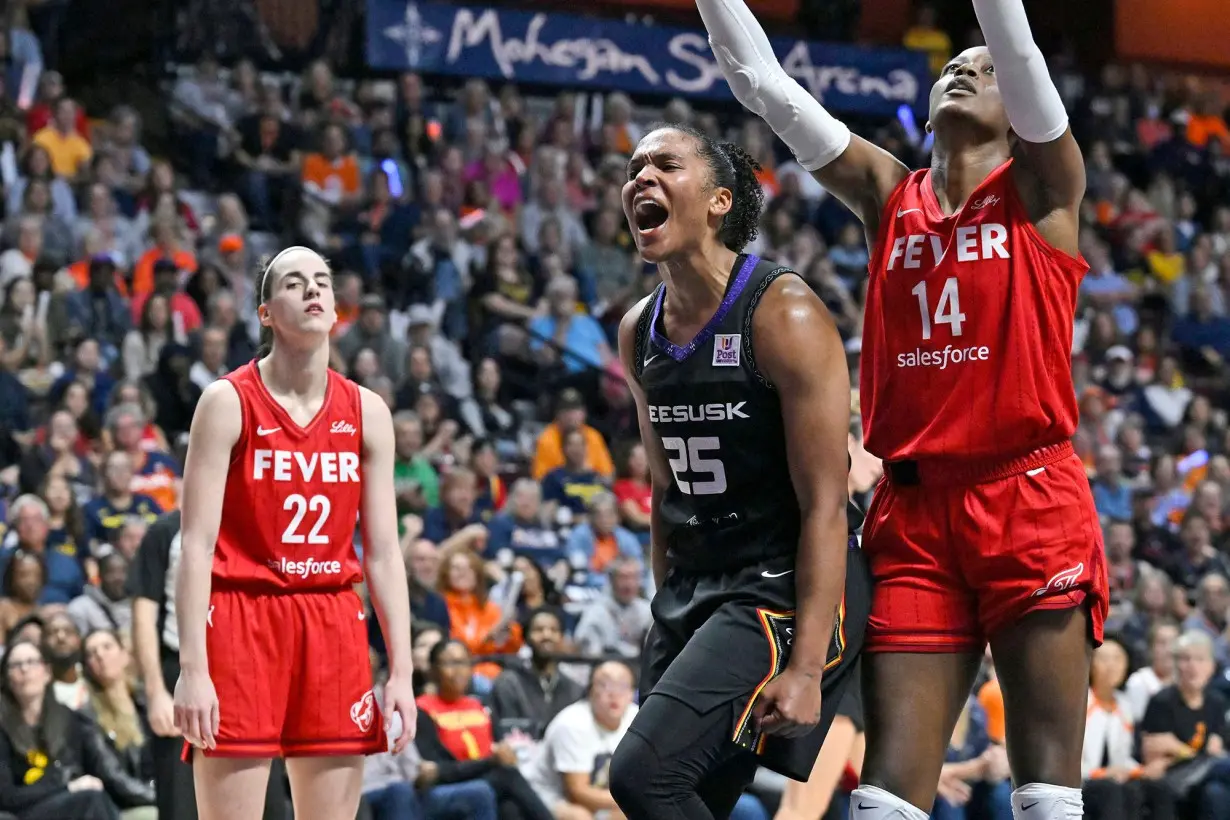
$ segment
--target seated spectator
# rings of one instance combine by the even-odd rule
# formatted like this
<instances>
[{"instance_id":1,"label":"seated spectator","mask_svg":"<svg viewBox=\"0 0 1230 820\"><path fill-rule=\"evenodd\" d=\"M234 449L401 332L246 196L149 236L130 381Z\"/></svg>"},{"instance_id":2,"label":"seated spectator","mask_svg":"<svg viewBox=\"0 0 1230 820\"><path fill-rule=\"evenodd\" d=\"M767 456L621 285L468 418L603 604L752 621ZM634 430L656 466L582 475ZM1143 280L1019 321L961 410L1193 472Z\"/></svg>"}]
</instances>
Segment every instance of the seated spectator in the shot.
<instances>
[{"instance_id":1,"label":"seated spectator","mask_svg":"<svg viewBox=\"0 0 1230 820\"><path fill-rule=\"evenodd\" d=\"M46 577L39 604L66 603L81 594L86 579L82 561L75 548L66 551L50 540L49 511L43 500L33 495L23 495L14 500L8 509L8 522L11 529L4 539L5 547L0 552L0 574L11 557L18 549L41 557L46 571Z\"/></svg>"},{"instance_id":2,"label":"seated spectator","mask_svg":"<svg viewBox=\"0 0 1230 820\"><path fill-rule=\"evenodd\" d=\"M1141 778L1142 768L1134 757L1134 723L1126 696L1118 690L1130 666L1126 648L1114 638L1108 638L1094 653L1091 671L1091 684L1082 760L1082 769L1085 815L1089 820L1117 820L1141 816L1141 810L1147 799L1150 804L1150 817L1173 817L1173 807L1168 788L1155 778Z\"/></svg>"},{"instance_id":3,"label":"seated spectator","mask_svg":"<svg viewBox=\"0 0 1230 820\"><path fill-rule=\"evenodd\" d=\"M46 150L49 156L52 169L56 175L70 181L74 180L86 169L93 154L89 141L76 130L78 107L74 101L66 97L60 97L53 106L51 122L33 135L32 142Z\"/></svg>"},{"instance_id":4,"label":"seated spectator","mask_svg":"<svg viewBox=\"0 0 1230 820\"><path fill-rule=\"evenodd\" d=\"M511 617L512 613L502 613L500 606L488 598L488 591L483 578L483 563L477 553L464 547L456 546L442 549L440 572L437 588L447 603L451 627L449 636L462 643L470 653L477 655L510 654L517 651L523 642L520 627ZM499 667L492 663L484 663L475 669L482 678L493 679L499 674Z\"/></svg>"},{"instance_id":5,"label":"seated spectator","mask_svg":"<svg viewBox=\"0 0 1230 820\"><path fill-rule=\"evenodd\" d=\"M1143 720L1149 701L1161 690L1173 684L1175 672L1174 655L1174 645L1180 634L1178 627L1172 622L1159 621L1154 623L1149 635L1149 665L1139 668L1129 676L1124 688L1124 695L1128 703L1131 722L1135 725Z\"/></svg>"},{"instance_id":6,"label":"seated spectator","mask_svg":"<svg viewBox=\"0 0 1230 820\"><path fill-rule=\"evenodd\" d=\"M75 491L82 494L95 490L95 471L90 461L86 458L88 442L85 447L76 421L68 410L58 410L52 413L46 424L42 443L27 450L21 462L20 473L20 485L24 491L31 492L43 485L50 475L64 476L73 486Z\"/></svg>"},{"instance_id":7,"label":"seated spectator","mask_svg":"<svg viewBox=\"0 0 1230 820\"><path fill-rule=\"evenodd\" d=\"M639 541L633 533L619 525L618 509L615 496L608 492L600 492L590 499L586 520L573 529L569 536L568 551L574 567L583 567L593 573L603 573L617 557L625 557L639 562L644 553Z\"/></svg>"},{"instance_id":8,"label":"seated spectator","mask_svg":"<svg viewBox=\"0 0 1230 820\"><path fill-rule=\"evenodd\" d=\"M510 459L519 456L518 430L519 418L508 406L507 400L501 395L502 375L499 363L493 358L488 357L482 359L473 370L473 395L463 401L460 410L461 419L473 435L493 440L501 459Z\"/></svg>"},{"instance_id":9,"label":"seated spectator","mask_svg":"<svg viewBox=\"0 0 1230 820\"><path fill-rule=\"evenodd\" d=\"M83 643L85 674L90 690L88 711L101 731L103 738L128 776L141 783L151 783L154 779L154 763L148 740L151 734L144 708L136 699L130 670L132 659L118 632L102 627L87 634ZM127 800L123 820L158 820L151 793L149 803L136 798ZM135 807L146 807L143 813L135 811Z\"/></svg>"},{"instance_id":10,"label":"seated spectator","mask_svg":"<svg viewBox=\"0 0 1230 820\"><path fill-rule=\"evenodd\" d=\"M112 550L98 560L99 574L99 585L86 585L82 595L70 602L67 610L82 634L87 635L98 630L113 630L127 643L131 636L132 624L132 599L128 596L125 588L129 562L121 552Z\"/></svg>"},{"instance_id":11,"label":"seated spectator","mask_svg":"<svg viewBox=\"0 0 1230 820\"><path fill-rule=\"evenodd\" d=\"M123 450L113 450L103 458L101 467L102 479L101 493L84 507L85 528L91 552L95 553L104 545L112 543L127 520L136 517L149 522L164 511L152 496L132 491L134 480L131 455Z\"/></svg>"},{"instance_id":12,"label":"seated spectator","mask_svg":"<svg viewBox=\"0 0 1230 820\"><path fill-rule=\"evenodd\" d=\"M501 817L513 811L526 820L554 820L552 815L518 770L516 752L506 743L494 743L491 719L479 701L466 694L474 674L470 654L459 640L447 640L434 645L430 655L430 674L436 687L436 693L419 696L417 726L415 742L424 760L434 764L434 769L420 775L419 782L423 787L482 779L494 789Z\"/></svg>"},{"instance_id":13,"label":"seated spectator","mask_svg":"<svg viewBox=\"0 0 1230 820\"><path fill-rule=\"evenodd\" d=\"M483 557L504 567L510 566L514 557L523 556L543 567L549 569L560 562L567 562L568 554L558 534L546 521L539 484L531 478L522 478L513 483L506 509L493 517L488 524L488 537Z\"/></svg>"},{"instance_id":14,"label":"seated spectator","mask_svg":"<svg viewBox=\"0 0 1230 820\"><path fill-rule=\"evenodd\" d=\"M1182 545L1182 551L1173 555L1168 571L1175 583L1189 590L1196 588L1201 578L1210 575L1219 575L1225 578L1230 577L1230 561L1213 547L1210 527L1204 517L1190 508L1183 516L1179 535Z\"/></svg>"},{"instance_id":15,"label":"seated spectator","mask_svg":"<svg viewBox=\"0 0 1230 820\"><path fill-rule=\"evenodd\" d=\"M565 274L551 279L546 287L547 314L537 316L529 322L530 350L535 353L540 365L553 368L561 368L569 374L578 374L589 368L604 368L611 362L613 355L601 325L578 304L578 282Z\"/></svg>"},{"instance_id":16,"label":"seated spectator","mask_svg":"<svg viewBox=\"0 0 1230 820\"><path fill-rule=\"evenodd\" d=\"M455 818L459 820L498 820L495 792L487 782L477 779L426 786L420 793L416 791L415 784L438 780L438 764L422 760L415 743L410 741L398 756L388 751L366 757L363 774L363 801L371 812L371 820L433 820L437 818ZM373 689L378 702L383 698L383 684L377 683Z\"/></svg>"},{"instance_id":17,"label":"seated spectator","mask_svg":"<svg viewBox=\"0 0 1230 820\"><path fill-rule=\"evenodd\" d=\"M75 713L52 698L48 665L37 646L21 641L8 648L0 665L3 679L0 683L0 811L14 812L22 820L113 820L119 808L154 804L153 786L128 775L107 745L97 725L88 715Z\"/></svg>"},{"instance_id":18,"label":"seated spectator","mask_svg":"<svg viewBox=\"0 0 1230 820\"><path fill-rule=\"evenodd\" d=\"M644 573L640 560L621 556L613 560L607 570L610 585L601 597L587 605L574 631L578 652L593 657L611 654L633 659L639 656L652 621L649 601L641 596Z\"/></svg>"},{"instance_id":19,"label":"seated spectator","mask_svg":"<svg viewBox=\"0 0 1230 820\"><path fill-rule=\"evenodd\" d=\"M78 505L72 488L67 478L60 475L49 475L43 485L41 495L48 507L48 542L58 545L65 554L74 554L83 557L87 566L87 572L92 572L88 556L88 542L85 536L84 517Z\"/></svg>"},{"instance_id":20,"label":"seated spectator","mask_svg":"<svg viewBox=\"0 0 1230 820\"><path fill-rule=\"evenodd\" d=\"M412 655L414 663L414 687L416 695L436 693L436 686L428 672L430 665L430 654L433 647L438 643L448 638L447 631L436 623L416 621L412 625Z\"/></svg>"},{"instance_id":21,"label":"seated spectator","mask_svg":"<svg viewBox=\"0 0 1230 820\"><path fill-rule=\"evenodd\" d=\"M556 608L544 606L530 611L522 625L530 655L528 661L509 663L495 680L490 697L495 737L517 745L527 740L536 741L541 739L548 724L562 711L585 695L583 687L560 672L555 657L563 649L564 625L561 613Z\"/></svg>"},{"instance_id":22,"label":"seated spectator","mask_svg":"<svg viewBox=\"0 0 1230 820\"><path fill-rule=\"evenodd\" d=\"M19 549L13 553L4 569L3 577L0 581L0 600L0 638L8 634L16 625L36 611L45 580L46 572L42 559L36 554Z\"/></svg>"},{"instance_id":23,"label":"seated spectator","mask_svg":"<svg viewBox=\"0 0 1230 820\"><path fill-rule=\"evenodd\" d=\"M964 820L968 817L985 817L994 820L1008 820L1012 817L1011 798L1012 787L1006 751L1002 745L992 742L988 735L986 714L976 699L970 698L967 702L956 724L943 766L932 816L936 820Z\"/></svg>"},{"instance_id":24,"label":"seated spectator","mask_svg":"<svg viewBox=\"0 0 1230 820\"><path fill-rule=\"evenodd\" d=\"M592 499L607 490L605 479L587 466L584 434L579 430L573 430L563 435L563 445L565 457L565 464L550 471L542 479L542 492L548 518L565 524L585 514ZM560 516L562 509L568 512Z\"/></svg>"},{"instance_id":25,"label":"seated spectator","mask_svg":"<svg viewBox=\"0 0 1230 820\"><path fill-rule=\"evenodd\" d=\"M649 534L652 487L650 479L648 459L643 445L637 441L628 446L620 461L621 466L616 480L611 488L619 504L620 520L623 526L636 535L643 545L647 545Z\"/></svg>"},{"instance_id":26,"label":"seated spectator","mask_svg":"<svg viewBox=\"0 0 1230 820\"><path fill-rule=\"evenodd\" d=\"M513 592L513 585L520 583L520 591L515 600L515 620L520 624L524 624L526 617L533 611L541 607L561 607L564 599L560 591L560 585L553 581L541 565L523 556L519 556L512 561L511 571L492 587L491 596L497 600L507 601ZM562 564L558 566L566 571L567 565ZM561 584L568 579L564 575Z\"/></svg>"},{"instance_id":27,"label":"seated spectator","mask_svg":"<svg viewBox=\"0 0 1230 820\"><path fill-rule=\"evenodd\" d=\"M500 473L500 464L494 442L488 439L479 439L472 442L470 452L470 467L476 477L476 506L492 515L503 509L507 499L508 487Z\"/></svg>"},{"instance_id":28,"label":"seated spectator","mask_svg":"<svg viewBox=\"0 0 1230 820\"><path fill-rule=\"evenodd\" d=\"M1230 582L1224 574L1211 573L1201 578L1196 590L1196 606L1182 624L1182 632L1200 631L1208 635L1213 644L1214 660L1220 665L1225 665L1230 659L1230 644L1224 636L1227 628L1227 619L1230 614Z\"/></svg>"},{"instance_id":29,"label":"seated spectator","mask_svg":"<svg viewBox=\"0 0 1230 820\"><path fill-rule=\"evenodd\" d=\"M477 523L482 520L482 514L476 503L477 499L475 477L473 472L467 468L459 467L452 470L443 480L440 487L440 505L429 509L423 517L423 537L437 544L441 543L468 525Z\"/></svg>"},{"instance_id":30,"label":"seated spectator","mask_svg":"<svg viewBox=\"0 0 1230 820\"><path fill-rule=\"evenodd\" d=\"M53 692L57 701L75 711L83 708L89 703L89 689L86 682L82 665L82 636L72 618L65 611L57 611L46 617L41 646L42 653L51 671Z\"/></svg>"},{"instance_id":31,"label":"seated spectator","mask_svg":"<svg viewBox=\"0 0 1230 820\"><path fill-rule=\"evenodd\" d=\"M1153 777L1173 772L1184 787L1178 795L1181 816L1194 816L1197 809L1208 817L1219 817L1218 811L1230 804L1230 798L1225 785L1193 767L1196 760L1225 757L1225 742L1227 702L1216 690L1208 687L1214 671L1212 642L1204 632L1193 631L1182 634L1175 645L1176 683L1163 689L1151 699L1140 725L1140 748L1146 770Z\"/></svg>"},{"instance_id":32,"label":"seated spectator","mask_svg":"<svg viewBox=\"0 0 1230 820\"><path fill-rule=\"evenodd\" d=\"M1119 630L1133 657L1143 657L1149 650L1149 637L1156 623L1171 622L1170 607L1173 596L1173 585L1168 576L1154 567L1145 567L1141 572L1134 593L1132 612ZM1143 717L1143 706L1139 716Z\"/></svg>"},{"instance_id":33,"label":"seated spectator","mask_svg":"<svg viewBox=\"0 0 1230 820\"><path fill-rule=\"evenodd\" d=\"M573 388L566 388L560 392L557 402L555 419L545 428L538 438L531 472L533 478L541 481L549 472L565 465L565 455L563 449L563 440L566 433L575 430L582 431L585 448L585 467L608 479L614 476L614 467L606 442L597 430L586 424L586 405L579 391Z\"/></svg>"},{"instance_id":34,"label":"seated spectator","mask_svg":"<svg viewBox=\"0 0 1230 820\"><path fill-rule=\"evenodd\" d=\"M633 700L636 679L630 667L619 661L609 661L594 667L587 697L564 708L547 727L539 752L528 778L541 799L552 811L557 820L588 820L597 812L619 810L608 787L610 759L637 713Z\"/></svg>"},{"instance_id":35,"label":"seated spectator","mask_svg":"<svg viewBox=\"0 0 1230 820\"><path fill-rule=\"evenodd\" d=\"M147 425L152 419L147 418L143 410L136 404L120 404L107 413L107 426L116 450L122 450L130 456L130 489L135 494L142 494L152 498L159 508L154 514L177 508L182 472L180 465L167 453L147 451L145 445ZM169 357L174 355L175 346L168 345L163 350L161 367L169 362ZM173 373L161 370L158 376L167 390L175 390L174 386L165 383ZM178 431L176 425L160 424L171 437ZM168 412L159 398L159 414ZM194 388L197 398L201 391ZM186 366L182 378L186 381ZM142 514L149 521L151 516Z\"/></svg>"},{"instance_id":36,"label":"seated spectator","mask_svg":"<svg viewBox=\"0 0 1230 820\"><path fill-rule=\"evenodd\" d=\"M428 509L439 505L440 479L430 460L423 452L423 432L421 422L415 412L406 410L396 413L393 418L395 437L394 481L398 496L398 510L402 513L413 513L421 515Z\"/></svg>"}]
</instances>

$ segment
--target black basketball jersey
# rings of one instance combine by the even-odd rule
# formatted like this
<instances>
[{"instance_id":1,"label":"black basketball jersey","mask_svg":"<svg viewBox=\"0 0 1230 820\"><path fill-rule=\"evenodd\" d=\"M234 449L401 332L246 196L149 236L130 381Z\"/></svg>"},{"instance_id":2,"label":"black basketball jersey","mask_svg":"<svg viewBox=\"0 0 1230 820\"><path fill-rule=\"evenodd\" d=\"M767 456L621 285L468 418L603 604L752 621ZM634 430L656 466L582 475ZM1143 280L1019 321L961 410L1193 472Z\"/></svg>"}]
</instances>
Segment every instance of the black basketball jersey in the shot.
<instances>
[{"instance_id":1,"label":"black basketball jersey","mask_svg":"<svg viewBox=\"0 0 1230 820\"><path fill-rule=\"evenodd\" d=\"M646 395L650 421L668 457L673 477L661 503L660 518L671 565L702 571L726 570L796 553L800 531L800 511L789 473L781 408L777 392L755 366L752 314L768 286L780 275L793 273L790 269L741 254L729 280L724 298L713 317L687 346L676 346L665 337L661 317L666 287L661 284L649 300L638 324L636 336L636 376Z\"/></svg>"}]
</instances>

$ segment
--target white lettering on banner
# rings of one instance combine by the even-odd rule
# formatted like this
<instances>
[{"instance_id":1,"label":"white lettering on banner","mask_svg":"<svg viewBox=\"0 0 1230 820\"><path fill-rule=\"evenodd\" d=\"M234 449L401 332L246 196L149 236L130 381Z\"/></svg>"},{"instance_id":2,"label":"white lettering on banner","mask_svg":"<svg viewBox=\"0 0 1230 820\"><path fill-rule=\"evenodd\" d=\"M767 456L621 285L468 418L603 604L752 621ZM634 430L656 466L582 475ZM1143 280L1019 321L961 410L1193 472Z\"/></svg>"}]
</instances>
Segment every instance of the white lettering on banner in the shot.
<instances>
[{"instance_id":1,"label":"white lettering on banner","mask_svg":"<svg viewBox=\"0 0 1230 820\"><path fill-rule=\"evenodd\" d=\"M336 575L341 573L342 567L340 561L317 561L313 558L295 561L282 558L268 562L269 568L288 576L306 578L316 575Z\"/></svg>"},{"instance_id":2,"label":"white lettering on banner","mask_svg":"<svg viewBox=\"0 0 1230 820\"><path fill-rule=\"evenodd\" d=\"M539 63L548 67L573 71L576 81L590 81L603 76L638 75L648 84L678 93L703 94L724 81L704 33L689 31L676 33L667 40L665 53L679 64L678 68L656 65L661 55L630 53L610 39L601 37L561 37L552 41L544 40L542 31L551 18L549 14L534 13L520 38L504 32L499 10L457 8L445 32L429 24L415 2L407 3L401 24L383 28L384 36L401 45L410 69L422 68L424 48L447 41L443 60L451 66L463 62L469 49L487 49L503 77L515 79L518 66ZM782 67L822 103L830 89L849 96L878 97L897 103L914 104L921 93L918 79L910 70L892 69L881 75L867 75L851 65L815 65L807 41L796 40L782 61Z\"/></svg>"},{"instance_id":3,"label":"white lettering on banner","mask_svg":"<svg viewBox=\"0 0 1230 820\"><path fill-rule=\"evenodd\" d=\"M359 483L359 455L352 452L336 452L306 453L295 451L256 449L254 453L253 468L253 480L266 480L267 476L276 482L286 482L294 480L312 481L316 478L325 483Z\"/></svg>"}]
</instances>

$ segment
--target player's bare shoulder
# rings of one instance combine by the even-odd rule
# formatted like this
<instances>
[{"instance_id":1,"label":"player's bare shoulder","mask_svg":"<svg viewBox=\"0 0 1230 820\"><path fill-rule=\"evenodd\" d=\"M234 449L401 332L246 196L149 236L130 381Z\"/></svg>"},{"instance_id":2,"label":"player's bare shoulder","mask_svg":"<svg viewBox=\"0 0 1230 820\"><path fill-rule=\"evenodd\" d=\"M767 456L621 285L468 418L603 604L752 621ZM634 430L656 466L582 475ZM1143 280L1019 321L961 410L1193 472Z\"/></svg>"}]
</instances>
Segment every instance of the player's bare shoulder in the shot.
<instances>
[{"instance_id":1,"label":"player's bare shoulder","mask_svg":"<svg viewBox=\"0 0 1230 820\"><path fill-rule=\"evenodd\" d=\"M198 403L192 420L190 436L193 440L205 435L208 439L208 447L231 447L239 440L243 431L243 414L241 398L235 385L228 379L218 379L205 388Z\"/></svg>"},{"instance_id":2,"label":"player's bare shoulder","mask_svg":"<svg viewBox=\"0 0 1230 820\"><path fill-rule=\"evenodd\" d=\"M365 454L387 450L391 454L394 441L392 418L391 412L385 401L373 391L360 385L358 389L360 397L363 435L363 449Z\"/></svg>"},{"instance_id":3,"label":"player's bare shoulder","mask_svg":"<svg viewBox=\"0 0 1230 820\"><path fill-rule=\"evenodd\" d=\"M776 358L798 356L818 352L818 345L835 337L839 343L836 326L826 305L797 273L791 271L782 274L769 284L756 307L752 320L752 330L757 362L761 364L763 357Z\"/></svg>"}]
</instances>

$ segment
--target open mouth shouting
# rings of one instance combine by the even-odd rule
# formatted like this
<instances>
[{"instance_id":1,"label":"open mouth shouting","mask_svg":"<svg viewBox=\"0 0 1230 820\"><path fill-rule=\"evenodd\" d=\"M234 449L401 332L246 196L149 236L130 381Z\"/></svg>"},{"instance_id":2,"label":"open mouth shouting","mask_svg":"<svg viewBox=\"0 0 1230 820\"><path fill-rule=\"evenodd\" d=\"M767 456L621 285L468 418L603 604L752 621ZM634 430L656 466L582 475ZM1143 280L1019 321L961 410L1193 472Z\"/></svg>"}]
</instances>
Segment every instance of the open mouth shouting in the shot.
<instances>
[{"instance_id":1,"label":"open mouth shouting","mask_svg":"<svg viewBox=\"0 0 1230 820\"><path fill-rule=\"evenodd\" d=\"M669 213L666 207L659 202L647 196L638 196L634 201L633 208L634 218L638 234L641 238L652 238L665 224L669 218Z\"/></svg>"}]
</instances>

